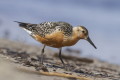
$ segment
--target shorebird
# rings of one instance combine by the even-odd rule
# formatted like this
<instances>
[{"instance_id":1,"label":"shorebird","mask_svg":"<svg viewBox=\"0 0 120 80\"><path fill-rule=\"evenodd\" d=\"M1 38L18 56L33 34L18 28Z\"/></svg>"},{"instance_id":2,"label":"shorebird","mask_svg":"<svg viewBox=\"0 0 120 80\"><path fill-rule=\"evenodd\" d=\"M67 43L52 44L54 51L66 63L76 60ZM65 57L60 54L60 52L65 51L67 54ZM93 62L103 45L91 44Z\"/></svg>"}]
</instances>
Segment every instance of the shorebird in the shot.
<instances>
[{"instance_id":1,"label":"shorebird","mask_svg":"<svg viewBox=\"0 0 120 80\"><path fill-rule=\"evenodd\" d=\"M91 40L89 36L88 30L83 26L78 26L74 27L68 23L66 22L45 22L38 24L34 24L21 22L15 21L15 22L19 23L19 26L29 33L34 39L42 43L43 45L44 43L44 45L41 52L41 58L40 63L43 64L43 58L45 46L51 46L49 47L59 48L59 57L64 67L65 67L65 64L62 58L61 53L62 47L75 45L80 39L84 39L87 40L96 50L96 47L92 41Z\"/></svg>"}]
</instances>

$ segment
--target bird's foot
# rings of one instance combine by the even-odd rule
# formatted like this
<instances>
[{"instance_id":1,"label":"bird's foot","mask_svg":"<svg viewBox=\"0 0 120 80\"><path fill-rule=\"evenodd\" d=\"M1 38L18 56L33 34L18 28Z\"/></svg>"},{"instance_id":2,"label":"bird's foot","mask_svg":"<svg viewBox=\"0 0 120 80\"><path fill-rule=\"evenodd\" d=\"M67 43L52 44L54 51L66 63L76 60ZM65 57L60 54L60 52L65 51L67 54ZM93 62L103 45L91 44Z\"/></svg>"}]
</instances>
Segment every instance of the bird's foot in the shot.
<instances>
[{"instance_id":1,"label":"bird's foot","mask_svg":"<svg viewBox=\"0 0 120 80\"><path fill-rule=\"evenodd\" d=\"M67 64L63 65L63 67L66 71L70 71L70 69L69 65L65 65Z\"/></svg>"},{"instance_id":2,"label":"bird's foot","mask_svg":"<svg viewBox=\"0 0 120 80\"><path fill-rule=\"evenodd\" d=\"M74 66L67 64L62 66L65 67L63 68L67 71L72 71L74 67Z\"/></svg>"},{"instance_id":3,"label":"bird's foot","mask_svg":"<svg viewBox=\"0 0 120 80\"><path fill-rule=\"evenodd\" d=\"M36 70L39 71L41 70L45 72L49 72L48 71L47 67L43 64L39 64L41 65L35 67Z\"/></svg>"}]
</instances>

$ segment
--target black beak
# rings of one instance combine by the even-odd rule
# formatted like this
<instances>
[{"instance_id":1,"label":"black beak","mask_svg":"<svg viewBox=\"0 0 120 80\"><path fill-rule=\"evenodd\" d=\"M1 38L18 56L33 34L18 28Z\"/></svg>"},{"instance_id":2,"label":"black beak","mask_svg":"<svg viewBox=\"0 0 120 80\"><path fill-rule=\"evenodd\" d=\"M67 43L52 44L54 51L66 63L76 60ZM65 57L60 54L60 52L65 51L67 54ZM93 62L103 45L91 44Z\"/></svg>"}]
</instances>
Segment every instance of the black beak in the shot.
<instances>
[{"instance_id":1,"label":"black beak","mask_svg":"<svg viewBox=\"0 0 120 80\"><path fill-rule=\"evenodd\" d=\"M94 44L89 37L86 39L96 50L97 48Z\"/></svg>"}]
</instances>

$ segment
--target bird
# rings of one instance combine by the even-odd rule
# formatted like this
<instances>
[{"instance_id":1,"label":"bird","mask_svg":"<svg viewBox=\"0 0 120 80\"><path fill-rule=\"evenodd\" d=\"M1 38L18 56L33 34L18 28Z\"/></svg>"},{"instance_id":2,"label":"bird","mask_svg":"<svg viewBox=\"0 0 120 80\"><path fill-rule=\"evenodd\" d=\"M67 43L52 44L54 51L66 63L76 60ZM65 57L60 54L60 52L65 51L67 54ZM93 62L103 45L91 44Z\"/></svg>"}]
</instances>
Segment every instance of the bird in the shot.
<instances>
[{"instance_id":1,"label":"bird","mask_svg":"<svg viewBox=\"0 0 120 80\"><path fill-rule=\"evenodd\" d=\"M96 50L97 48L92 41L89 36L89 33L87 29L83 26L74 26L74 27L70 24L69 23L60 21L56 22L43 22L39 24L34 24L22 22L16 21L13 22L17 22L21 28L22 28L27 32L28 32L30 36L31 36L36 40L44 45L41 51L41 57L40 62L42 65L44 60L43 59L44 51L46 50L44 50L46 46L55 47L53 48L58 48L59 50L59 58L61 62L62 63L64 68L66 68L66 66L62 58L61 51L62 53L62 48L67 46L71 46L75 45L78 41L82 39L87 40Z\"/></svg>"}]
</instances>

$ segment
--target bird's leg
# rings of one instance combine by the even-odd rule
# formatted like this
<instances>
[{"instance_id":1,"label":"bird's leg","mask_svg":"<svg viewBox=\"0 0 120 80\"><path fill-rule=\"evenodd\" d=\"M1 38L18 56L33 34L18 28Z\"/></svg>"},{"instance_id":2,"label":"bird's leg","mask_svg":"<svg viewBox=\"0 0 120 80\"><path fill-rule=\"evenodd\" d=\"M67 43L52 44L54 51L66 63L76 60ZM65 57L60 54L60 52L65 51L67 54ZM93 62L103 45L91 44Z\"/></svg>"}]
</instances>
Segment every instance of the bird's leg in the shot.
<instances>
[{"instance_id":1,"label":"bird's leg","mask_svg":"<svg viewBox=\"0 0 120 80\"><path fill-rule=\"evenodd\" d=\"M61 54L62 48L59 48L59 57L65 69L66 69L66 67L64 61L63 62Z\"/></svg>"},{"instance_id":2,"label":"bird's leg","mask_svg":"<svg viewBox=\"0 0 120 80\"><path fill-rule=\"evenodd\" d=\"M44 50L46 45L44 45L42 49L41 54L42 55L38 56L37 57L39 61L40 66L38 68L38 66L34 68L38 71L42 69L44 71L48 71L45 65L43 65L44 57Z\"/></svg>"},{"instance_id":3,"label":"bird's leg","mask_svg":"<svg viewBox=\"0 0 120 80\"><path fill-rule=\"evenodd\" d=\"M40 64L43 64L44 57L44 53L45 45L44 45L41 52L40 59Z\"/></svg>"}]
</instances>

